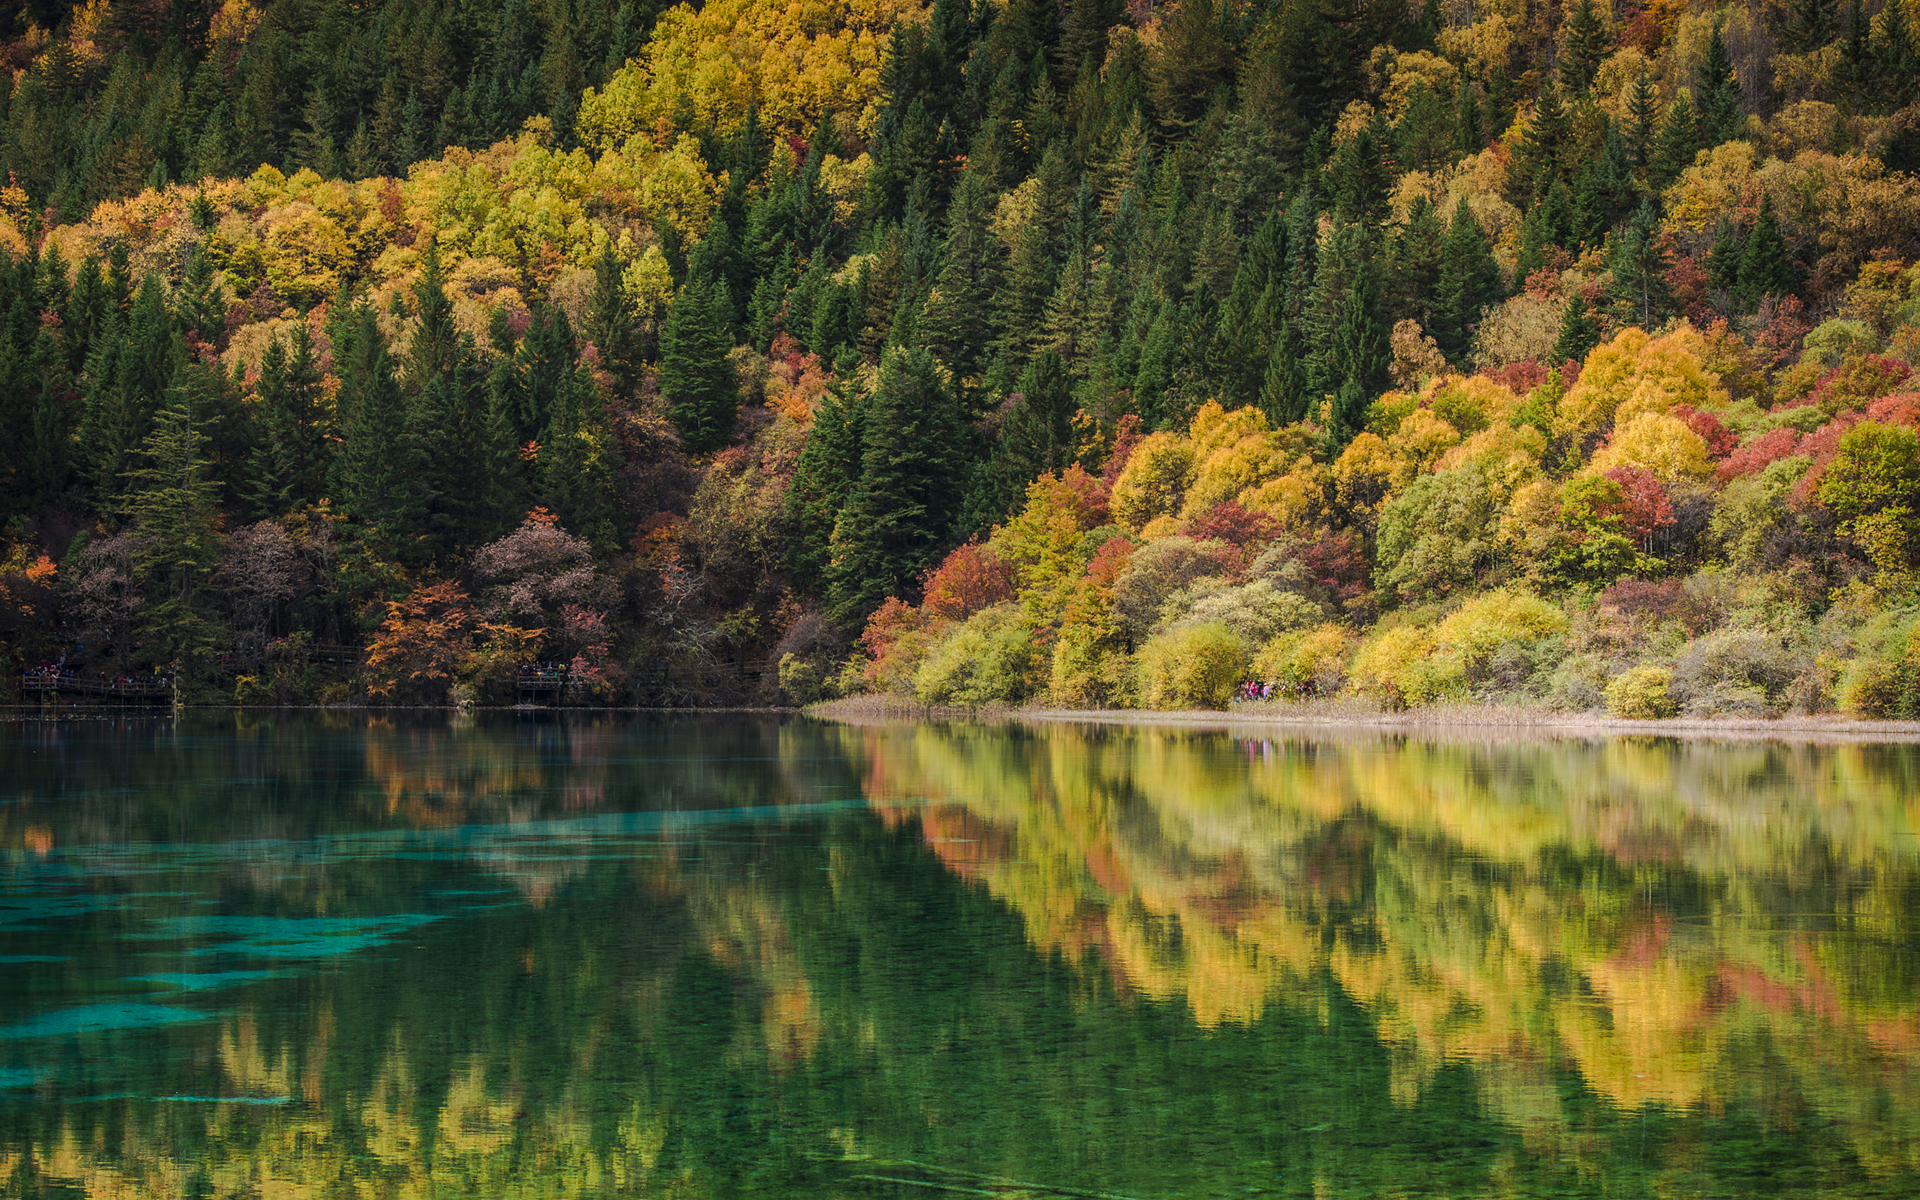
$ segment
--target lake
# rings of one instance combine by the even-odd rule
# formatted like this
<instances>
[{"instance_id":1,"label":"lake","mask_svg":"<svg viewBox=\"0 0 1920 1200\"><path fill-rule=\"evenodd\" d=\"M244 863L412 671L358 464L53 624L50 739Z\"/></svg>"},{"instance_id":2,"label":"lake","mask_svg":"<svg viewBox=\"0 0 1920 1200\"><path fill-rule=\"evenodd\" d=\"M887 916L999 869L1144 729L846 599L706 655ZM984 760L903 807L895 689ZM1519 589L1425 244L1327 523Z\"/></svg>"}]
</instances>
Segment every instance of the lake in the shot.
<instances>
[{"instance_id":1,"label":"lake","mask_svg":"<svg viewBox=\"0 0 1920 1200\"><path fill-rule=\"evenodd\" d=\"M1633 739L941 724L858 727L771 716L244 715L0 723L0 1197L769 1197L1900 1196L1920 1188L1920 747Z\"/></svg>"}]
</instances>

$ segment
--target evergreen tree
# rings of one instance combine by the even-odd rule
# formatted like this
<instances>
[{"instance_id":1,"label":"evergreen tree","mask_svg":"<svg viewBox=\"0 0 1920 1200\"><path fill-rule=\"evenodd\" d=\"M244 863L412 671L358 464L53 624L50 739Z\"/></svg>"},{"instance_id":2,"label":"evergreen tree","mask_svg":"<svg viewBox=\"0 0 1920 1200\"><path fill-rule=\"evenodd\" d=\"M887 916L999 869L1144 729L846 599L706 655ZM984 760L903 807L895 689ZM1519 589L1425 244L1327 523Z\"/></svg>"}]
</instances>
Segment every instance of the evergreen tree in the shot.
<instances>
[{"instance_id":1,"label":"evergreen tree","mask_svg":"<svg viewBox=\"0 0 1920 1200\"><path fill-rule=\"evenodd\" d=\"M1625 137L1630 158L1635 171L1643 177L1647 171L1652 154L1659 120L1655 90L1644 66L1637 75L1629 96Z\"/></svg>"},{"instance_id":2,"label":"evergreen tree","mask_svg":"<svg viewBox=\"0 0 1920 1200\"><path fill-rule=\"evenodd\" d=\"M1743 307L1752 310L1765 296L1789 294L1793 288L1793 266L1787 247L1779 230L1770 195L1765 195L1756 224L1740 256L1734 290Z\"/></svg>"},{"instance_id":3,"label":"evergreen tree","mask_svg":"<svg viewBox=\"0 0 1920 1200\"><path fill-rule=\"evenodd\" d=\"M1024 370L1000 428L1000 441L996 458L1003 480L1019 490L1007 496L1011 506L1024 493L1025 485L1047 472L1059 473L1074 461L1078 450L1073 421L1077 411L1070 378L1058 356L1044 355L1034 358Z\"/></svg>"},{"instance_id":4,"label":"evergreen tree","mask_svg":"<svg viewBox=\"0 0 1920 1200\"><path fill-rule=\"evenodd\" d=\"M962 428L932 356L923 348L897 348L888 350L866 412L860 477L836 523L832 537L832 558L827 571L830 617L843 627L855 627L888 596L911 597L915 582L943 553L959 502L966 453Z\"/></svg>"},{"instance_id":5,"label":"evergreen tree","mask_svg":"<svg viewBox=\"0 0 1920 1200\"><path fill-rule=\"evenodd\" d=\"M1680 173L1691 165L1701 145L1701 133L1691 100L1683 90L1668 107L1655 141L1646 173L1646 184L1649 195L1657 196L1679 177Z\"/></svg>"},{"instance_id":6,"label":"evergreen tree","mask_svg":"<svg viewBox=\"0 0 1920 1200\"><path fill-rule=\"evenodd\" d=\"M1615 296L1627 320L1646 329L1654 328L1657 317L1664 315L1671 300L1664 275L1669 265L1659 232L1659 212L1650 199L1643 203L1615 247L1612 257Z\"/></svg>"},{"instance_id":7,"label":"evergreen tree","mask_svg":"<svg viewBox=\"0 0 1920 1200\"><path fill-rule=\"evenodd\" d=\"M1731 293L1735 290L1741 257L1741 246L1732 222L1723 214L1717 226L1715 239L1711 246L1706 260L1709 280L1712 287L1719 291Z\"/></svg>"},{"instance_id":8,"label":"evergreen tree","mask_svg":"<svg viewBox=\"0 0 1920 1200\"><path fill-rule=\"evenodd\" d=\"M296 324L287 344L276 338L263 355L255 416L256 430L248 466L248 497L257 515L271 518L320 497L326 475L330 425L312 338L305 324Z\"/></svg>"},{"instance_id":9,"label":"evergreen tree","mask_svg":"<svg viewBox=\"0 0 1920 1200\"><path fill-rule=\"evenodd\" d=\"M1739 82L1734 71L1731 56L1722 35L1723 22L1716 20L1703 58L1697 68L1700 90L1698 109L1701 139L1704 146L1710 148L1739 137L1743 120Z\"/></svg>"},{"instance_id":10,"label":"evergreen tree","mask_svg":"<svg viewBox=\"0 0 1920 1200\"><path fill-rule=\"evenodd\" d=\"M595 282L583 330L584 338L595 347L601 368L612 377L615 395L631 396L638 386L643 357L639 313L625 282L619 261L609 246L595 260Z\"/></svg>"},{"instance_id":11,"label":"evergreen tree","mask_svg":"<svg viewBox=\"0 0 1920 1200\"><path fill-rule=\"evenodd\" d=\"M1407 220L1395 242L1388 266L1386 305L1389 316L1395 319L1414 319L1426 328L1432 323L1432 307L1444 262L1447 228L1425 195L1419 195L1410 207Z\"/></svg>"},{"instance_id":12,"label":"evergreen tree","mask_svg":"<svg viewBox=\"0 0 1920 1200\"><path fill-rule=\"evenodd\" d=\"M859 386L854 362L848 361L846 371L838 372L813 419L783 505L791 529L786 567L804 589L817 593L824 592L831 555L831 538L840 513L846 505L862 475L867 397Z\"/></svg>"},{"instance_id":13,"label":"evergreen tree","mask_svg":"<svg viewBox=\"0 0 1920 1200\"><path fill-rule=\"evenodd\" d=\"M1554 182L1562 177L1561 160L1564 145L1569 135L1567 115L1556 86L1550 82L1541 89L1521 141L1508 165L1505 187L1507 198L1523 211L1544 198Z\"/></svg>"},{"instance_id":14,"label":"evergreen tree","mask_svg":"<svg viewBox=\"0 0 1920 1200\"><path fill-rule=\"evenodd\" d=\"M1463 198L1457 205L1443 247L1439 281L1433 305L1433 318L1429 332L1444 355L1452 362L1464 363L1484 308L1501 299L1500 275L1485 234Z\"/></svg>"},{"instance_id":15,"label":"evergreen tree","mask_svg":"<svg viewBox=\"0 0 1920 1200\"><path fill-rule=\"evenodd\" d=\"M150 588L151 602L142 608L141 623L157 662L173 665L176 672L193 658L212 650L220 630L199 593L203 582L220 561L217 498L220 486L208 470L206 422L200 411L208 369L195 364L168 393L166 406L159 411L128 476L126 514L144 540L136 561Z\"/></svg>"},{"instance_id":16,"label":"evergreen tree","mask_svg":"<svg viewBox=\"0 0 1920 1200\"><path fill-rule=\"evenodd\" d=\"M1784 39L1788 48L1796 53L1805 54L1818 50L1832 40L1836 27L1836 0L1790 0L1787 19L1783 28Z\"/></svg>"},{"instance_id":17,"label":"evergreen tree","mask_svg":"<svg viewBox=\"0 0 1920 1200\"><path fill-rule=\"evenodd\" d=\"M414 440L408 437L407 408L393 371L386 342L372 308L359 309L347 360L338 367L342 376L337 407L348 416L343 444L335 465L334 487L345 511L361 522L379 528L391 544L404 536L420 502Z\"/></svg>"},{"instance_id":18,"label":"evergreen tree","mask_svg":"<svg viewBox=\"0 0 1920 1200\"><path fill-rule=\"evenodd\" d=\"M992 340L992 299L997 290L1000 249L989 225L986 183L979 175L971 171L962 175L954 193L948 220L948 233L934 290L918 325L922 339L959 382L982 377Z\"/></svg>"},{"instance_id":19,"label":"evergreen tree","mask_svg":"<svg viewBox=\"0 0 1920 1200\"><path fill-rule=\"evenodd\" d=\"M731 435L739 400L737 378L728 357L731 343L715 286L697 278L687 284L674 304L661 335L660 388L668 413L689 453L704 454L724 446Z\"/></svg>"},{"instance_id":20,"label":"evergreen tree","mask_svg":"<svg viewBox=\"0 0 1920 1200\"><path fill-rule=\"evenodd\" d=\"M1563 308L1559 331L1549 357L1556 366L1569 360L1583 361L1588 353L1599 343L1600 330L1580 292L1575 290L1569 296Z\"/></svg>"},{"instance_id":21,"label":"evergreen tree","mask_svg":"<svg viewBox=\"0 0 1920 1200\"><path fill-rule=\"evenodd\" d=\"M1911 105L1920 93L1920 36L1913 27L1916 20L1906 4L1890 3L1883 8L1872 44L1877 110L1887 112L1897 112Z\"/></svg>"},{"instance_id":22,"label":"evergreen tree","mask_svg":"<svg viewBox=\"0 0 1920 1200\"><path fill-rule=\"evenodd\" d=\"M542 442L539 464L540 503L558 515L564 527L590 540L601 553L618 548L615 524L617 505L616 485L620 464L618 447L608 430L604 411L583 371L574 370L556 398Z\"/></svg>"},{"instance_id":23,"label":"evergreen tree","mask_svg":"<svg viewBox=\"0 0 1920 1200\"><path fill-rule=\"evenodd\" d=\"M1599 67L1611 47L1612 41L1592 0L1580 0L1567 20L1564 48L1559 60L1559 78L1562 85L1573 94L1584 94L1590 88Z\"/></svg>"},{"instance_id":24,"label":"evergreen tree","mask_svg":"<svg viewBox=\"0 0 1920 1200\"><path fill-rule=\"evenodd\" d=\"M1334 328L1324 373L1327 380L1335 384L1326 439L1329 457L1336 456L1366 425L1369 405L1386 387L1391 353L1386 329L1378 314L1377 291L1372 272L1362 270L1345 298L1338 323Z\"/></svg>"}]
</instances>

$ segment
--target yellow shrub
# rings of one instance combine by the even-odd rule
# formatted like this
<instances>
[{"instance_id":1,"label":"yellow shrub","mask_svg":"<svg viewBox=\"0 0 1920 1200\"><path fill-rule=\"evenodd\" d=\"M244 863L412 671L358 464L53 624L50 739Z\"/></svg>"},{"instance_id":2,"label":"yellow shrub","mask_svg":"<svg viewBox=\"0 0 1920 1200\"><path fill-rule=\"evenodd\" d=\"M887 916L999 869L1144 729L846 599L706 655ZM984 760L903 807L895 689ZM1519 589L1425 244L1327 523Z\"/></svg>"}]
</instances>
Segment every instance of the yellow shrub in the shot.
<instances>
[{"instance_id":1,"label":"yellow shrub","mask_svg":"<svg viewBox=\"0 0 1920 1200\"><path fill-rule=\"evenodd\" d=\"M1363 644L1350 665L1350 687L1356 691L1377 696L1391 707L1404 707L1424 702L1428 697L1422 684L1414 675L1415 668L1431 655L1435 644L1431 631L1411 626L1401 626L1385 631Z\"/></svg>"},{"instance_id":2,"label":"yellow shrub","mask_svg":"<svg viewBox=\"0 0 1920 1200\"><path fill-rule=\"evenodd\" d=\"M1343 681L1353 642L1353 635L1340 625L1329 622L1313 628L1279 635L1265 644L1254 658L1250 673L1254 678L1298 689L1309 684L1326 693L1337 690Z\"/></svg>"},{"instance_id":3,"label":"yellow shrub","mask_svg":"<svg viewBox=\"0 0 1920 1200\"><path fill-rule=\"evenodd\" d=\"M1140 651L1138 658L1142 704L1152 709L1226 708L1246 672L1250 656L1245 642L1222 623L1210 623L1176 629L1152 638Z\"/></svg>"},{"instance_id":4,"label":"yellow shrub","mask_svg":"<svg viewBox=\"0 0 1920 1200\"><path fill-rule=\"evenodd\" d=\"M1626 719L1665 719L1675 715L1676 707L1669 690L1672 680L1672 672L1662 667L1642 666L1628 670L1608 683L1604 693L1606 708L1611 716Z\"/></svg>"}]
</instances>

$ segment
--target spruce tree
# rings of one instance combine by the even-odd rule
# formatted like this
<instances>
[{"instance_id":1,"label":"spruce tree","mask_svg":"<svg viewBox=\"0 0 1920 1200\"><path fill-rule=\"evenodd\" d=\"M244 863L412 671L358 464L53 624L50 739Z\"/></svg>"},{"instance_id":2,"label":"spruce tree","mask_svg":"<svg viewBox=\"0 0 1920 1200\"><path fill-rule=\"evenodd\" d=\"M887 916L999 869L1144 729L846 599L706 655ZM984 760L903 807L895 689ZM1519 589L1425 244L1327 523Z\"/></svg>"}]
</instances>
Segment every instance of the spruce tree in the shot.
<instances>
[{"instance_id":1,"label":"spruce tree","mask_svg":"<svg viewBox=\"0 0 1920 1200\"><path fill-rule=\"evenodd\" d=\"M1659 232L1659 211L1649 198L1642 205L1615 246L1611 262L1614 278L1614 294L1626 320L1647 329L1655 328L1656 318L1664 315L1670 301L1670 292L1664 275L1669 265Z\"/></svg>"},{"instance_id":2,"label":"spruce tree","mask_svg":"<svg viewBox=\"0 0 1920 1200\"><path fill-rule=\"evenodd\" d=\"M1793 266L1787 247L1779 230L1770 195L1765 194L1756 224L1741 253L1734 290L1743 307L1751 311L1766 296L1789 294L1793 283Z\"/></svg>"},{"instance_id":3,"label":"spruce tree","mask_svg":"<svg viewBox=\"0 0 1920 1200\"><path fill-rule=\"evenodd\" d=\"M304 323L296 325L286 342L276 338L262 357L252 450L248 462L248 500L259 517L273 517L320 498L326 476L330 428L319 367L309 331Z\"/></svg>"},{"instance_id":4,"label":"spruce tree","mask_svg":"<svg viewBox=\"0 0 1920 1200\"><path fill-rule=\"evenodd\" d=\"M1704 55L1697 68L1700 90L1698 109L1702 145L1711 148L1738 137L1744 120L1739 85L1728 49L1722 35L1723 22L1716 20Z\"/></svg>"},{"instance_id":5,"label":"spruce tree","mask_svg":"<svg viewBox=\"0 0 1920 1200\"><path fill-rule=\"evenodd\" d=\"M207 368L195 364L169 392L129 472L125 512L144 540L136 560L152 599L141 611L141 623L157 662L179 667L214 648L220 632L200 593L202 584L219 562L218 503L219 484L208 469L207 438L201 403Z\"/></svg>"},{"instance_id":6,"label":"spruce tree","mask_svg":"<svg viewBox=\"0 0 1920 1200\"><path fill-rule=\"evenodd\" d=\"M1700 128L1690 97L1683 90L1669 106L1654 143L1646 174L1647 192L1657 197L1690 165L1701 146Z\"/></svg>"},{"instance_id":7,"label":"spruce tree","mask_svg":"<svg viewBox=\"0 0 1920 1200\"><path fill-rule=\"evenodd\" d=\"M638 310L626 285L619 260L609 246L594 260L595 281L582 334L595 348L601 369L611 375L615 395L630 397L638 386L643 358Z\"/></svg>"},{"instance_id":8,"label":"spruce tree","mask_svg":"<svg viewBox=\"0 0 1920 1200\"><path fill-rule=\"evenodd\" d=\"M1572 93L1583 94L1590 88L1599 67L1611 46L1612 40L1599 13L1591 0L1579 0L1567 22L1564 49L1559 60L1560 82Z\"/></svg>"},{"instance_id":9,"label":"spruce tree","mask_svg":"<svg viewBox=\"0 0 1920 1200\"><path fill-rule=\"evenodd\" d=\"M1569 133L1567 115L1556 86L1550 82L1541 89L1521 141L1508 165L1504 190L1510 202L1524 210L1545 197L1551 186L1562 174L1560 159Z\"/></svg>"},{"instance_id":10,"label":"spruce tree","mask_svg":"<svg viewBox=\"0 0 1920 1200\"><path fill-rule=\"evenodd\" d=\"M1500 274L1484 231L1462 197L1456 207L1443 248L1442 261L1429 332L1444 355L1453 363L1464 363L1484 308L1501 298Z\"/></svg>"},{"instance_id":11,"label":"spruce tree","mask_svg":"<svg viewBox=\"0 0 1920 1200\"><path fill-rule=\"evenodd\" d=\"M334 487L346 512L364 524L378 527L390 542L400 539L420 505L419 480L414 457L415 442L408 437L407 408L394 375L385 339L372 308L361 308L358 313L349 359L338 367L341 377L339 408L350 415L341 450L334 466Z\"/></svg>"},{"instance_id":12,"label":"spruce tree","mask_svg":"<svg viewBox=\"0 0 1920 1200\"><path fill-rule=\"evenodd\" d=\"M837 373L812 421L783 505L790 528L786 566L800 586L814 594L824 593L834 527L862 473L867 397L858 384L857 364L850 361L846 371Z\"/></svg>"},{"instance_id":13,"label":"spruce tree","mask_svg":"<svg viewBox=\"0 0 1920 1200\"><path fill-rule=\"evenodd\" d=\"M737 377L728 358L731 344L714 285L698 278L688 283L674 304L662 332L659 377L660 389L669 415L689 453L704 454L722 447L731 436L739 401Z\"/></svg>"},{"instance_id":14,"label":"spruce tree","mask_svg":"<svg viewBox=\"0 0 1920 1200\"><path fill-rule=\"evenodd\" d=\"M619 449L607 426L604 410L583 371L575 369L557 395L544 435L539 460L539 492L542 504L558 515L564 527L592 542L602 553L618 548L615 521L617 510L616 483L620 466Z\"/></svg>"},{"instance_id":15,"label":"spruce tree","mask_svg":"<svg viewBox=\"0 0 1920 1200\"><path fill-rule=\"evenodd\" d=\"M1741 245L1732 222L1723 214L1716 228L1716 234L1706 259L1709 282L1715 290L1731 293L1735 291L1741 258Z\"/></svg>"},{"instance_id":16,"label":"spruce tree","mask_svg":"<svg viewBox=\"0 0 1920 1200\"><path fill-rule=\"evenodd\" d=\"M1362 271L1348 292L1331 339L1324 376L1335 384L1327 434L1327 453L1334 458L1366 426L1368 406L1385 388L1392 358L1386 329L1379 315L1376 285L1372 271Z\"/></svg>"},{"instance_id":17,"label":"spruce tree","mask_svg":"<svg viewBox=\"0 0 1920 1200\"><path fill-rule=\"evenodd\" d=\"M1557 366L1570 360L1583 361L1588 353L1599 343L1600 330L1580 292L1575 290L1569 296L1563 308L1559 331L1550 355L1553 365Z\"/></svg>"},{"instance_id":18,"label":"spruce tree","mask_svg":"<svg viewBox=\"0 0 1920 1200\"><path fill-rule=\"evenodd\" d=\"M1657 96L1648 73L1643 66L1636 77L1628 102L1625 137L1630 158L1635 171L1644 177L1651 159L1660 116L1656 104Z\"/></svg>"},{"instance_id":19,"label":"spruce tree","mask_svg":"<svg viewBox=\"0 0 1920 1200\"><path fill-rule=\"evenodd\" d=\"M1782 31L1788 48L1795 53L1805 54L1818 50L1832 40L1836 27L1836 0L1789 0L1787 18Z\"/></svg>"},{"instance_id":20,"label":"spruce tree","mask_svg":"<svg viewBox=\"0 0 1920 1200\"><path fill-rule=\"evenodd\" d=\"M961 498L960 486L966 455L962 427L930 352L918 347L888 350L866 413L860 476L835 524L828 575L829 616L844 628L855 628L889 595L911 600L915 582L943 551Z\"/></svg>"}]
</instances>

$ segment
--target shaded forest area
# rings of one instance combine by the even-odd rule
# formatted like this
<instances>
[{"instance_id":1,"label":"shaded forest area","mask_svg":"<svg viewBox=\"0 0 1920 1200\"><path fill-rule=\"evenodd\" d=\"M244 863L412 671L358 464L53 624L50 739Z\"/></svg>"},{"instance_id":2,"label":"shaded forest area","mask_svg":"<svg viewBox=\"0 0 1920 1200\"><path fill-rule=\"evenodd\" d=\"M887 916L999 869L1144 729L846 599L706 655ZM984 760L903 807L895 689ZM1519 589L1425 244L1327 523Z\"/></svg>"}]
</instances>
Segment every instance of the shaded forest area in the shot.
<instances>
[{"instance_id":1,"label":"shaded forest area","mask_svg":"<svg viewBox=\"0 0 1920 1200\"><path fill-rule=\"evenodd\" d=\"M1392 706L1471 697L1640 714L1828 710L1910 716L1920 704L1914 564L1920 549L1920 266L1920 4L1351 3L818 0L793 5L429 0L95 0L17 10L0 56L12 79L0 115L0 402L13 435L0 484L5 641L12 665L183 677L199 701L437 703L510 699L520 666L564 662L569 702L673 703L890 691L950 704L1219 705L1251 676L1285 697L1358 690Z\"/></svg>"}]
</instances>

